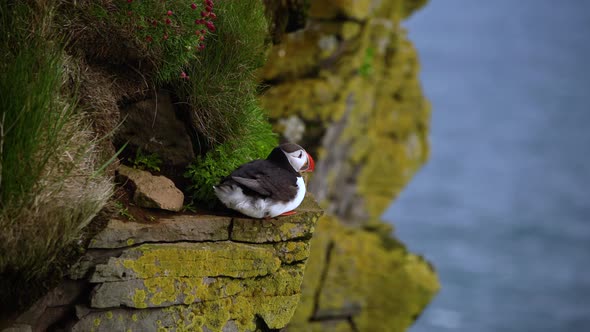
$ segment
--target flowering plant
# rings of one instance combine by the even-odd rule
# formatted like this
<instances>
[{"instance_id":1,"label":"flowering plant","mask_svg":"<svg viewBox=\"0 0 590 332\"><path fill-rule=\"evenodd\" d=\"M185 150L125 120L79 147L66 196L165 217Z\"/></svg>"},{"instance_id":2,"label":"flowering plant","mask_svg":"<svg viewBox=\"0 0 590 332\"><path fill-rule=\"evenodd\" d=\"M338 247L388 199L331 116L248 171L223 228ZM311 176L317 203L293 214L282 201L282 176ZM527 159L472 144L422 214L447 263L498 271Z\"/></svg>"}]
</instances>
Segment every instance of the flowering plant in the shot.
<instances>
[{"instance_id":1,"label":"flowering plant","mask_svg":"<svg viewBox=\"0 0 590 332\"><path fill-rule=\"evenodd\" d=\"M162 60L158 65L158 77L160 81L169 81L175 78L187 79L191 78L184 70L188 65L190 61L196 59L198 53L204 50L206 46L206 37L216 31L215 21L218 15L214 12L214 0L204 0L200 2L194 2L179 0L169 0L165 1L153 0L148 1L136 0L118 0L116 15L117 20L127 28L133 30L138 44L145 47L148 52L158 54Z\"/></svg>"}]
</instances>

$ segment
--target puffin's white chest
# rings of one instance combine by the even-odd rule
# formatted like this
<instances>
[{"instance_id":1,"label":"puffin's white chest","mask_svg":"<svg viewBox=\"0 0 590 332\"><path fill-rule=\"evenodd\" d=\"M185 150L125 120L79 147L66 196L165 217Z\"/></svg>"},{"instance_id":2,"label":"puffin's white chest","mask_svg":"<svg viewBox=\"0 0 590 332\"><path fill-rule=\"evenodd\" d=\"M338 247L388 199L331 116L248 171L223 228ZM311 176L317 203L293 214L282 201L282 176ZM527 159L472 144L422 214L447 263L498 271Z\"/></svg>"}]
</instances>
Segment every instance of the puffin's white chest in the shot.
<instances>
[{"instance_id":1,"label":"puffin's white chest","mask_svg":"<svg viewBox=\"0 0 590 332\"><path fill-rule=\"evenodd\" d=\"M245 195L240 187L235 186L230 189L214 187L216 195L227 207L233 209L251 217L256 218L275 217L283 213L296 209L302 202L306 193L305 183L302 177L298 177L296 182L298 187L297 194L292 200L285 202L276 201L269 198L262 198Z\"/></svg>"},{"instance_id":2,"label":"puffin's white chest","mask_svg":"<svg viewBox=\"0 0 590 332\"><path fill-rule=\"evenodd\" d=\"M286 212L296 209L302 202L305 196L306 192L305 182L301 176L297 178L297 183L298 189L297 194L293 200L285 203L277 203L267 202L268 206L269 216L274 217Z\"/></svg>"}]
</instances>

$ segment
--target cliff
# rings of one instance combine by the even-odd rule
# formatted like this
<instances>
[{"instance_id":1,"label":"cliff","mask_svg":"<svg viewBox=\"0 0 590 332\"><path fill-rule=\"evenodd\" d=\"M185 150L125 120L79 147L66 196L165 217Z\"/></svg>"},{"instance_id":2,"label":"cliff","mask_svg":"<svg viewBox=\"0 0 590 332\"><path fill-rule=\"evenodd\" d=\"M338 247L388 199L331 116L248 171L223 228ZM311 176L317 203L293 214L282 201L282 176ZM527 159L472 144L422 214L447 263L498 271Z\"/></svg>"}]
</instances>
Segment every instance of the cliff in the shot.
<instances>
[{"instance_id":1,"label":"cliff","mask_svg":"<svg viewBox=\"0 0 590 332\"><path fill-rule=\"evenodd\" d=\"M65 205L80 194L73 187L91 197L89 188L101 188L103 194L82 211L78 202L70 207L77 219L55 215L57 230L45 231L47 222L43 215L25 214L38 230L10 220L4 186L1 225L11 231L1 239L4 245L0 270L3 315L0 327L11 326L26 331L61 330L84 331L268 331L286 328L290 331L403 331L413 322L440 287L430 263L411 253L392 234L392 228L379 217L428 157L429 106L419 86L417 54L399 23L425 2L408 0L384 1L296 0L281 2L248 0L238 2L204 1L188 5L183 2L100 1L52 1L45 7L30 3L2 5L2 16L17 18L3 23L3 30L34 31L29 35L7 34L0 45L8 50L18 46L4 66L13 69L28 51L36 69L42 49L55 56L44 75L54 75L54 93L45 97L61 105L71 105L71 111L57 118L73 129L61 149L55 149L54 163L40 165L38 184L66 163L89 165L87 173L64 172L53 187L35 191L17 208L34 212L41 192L60 193ZM308 181L310 193L296 215L266 220L243 218L218 206L210 187L240 163L265 156L278 140L287 140L301 144L317 159L317 171ZM36 48L28 49L30 35L39 35ZM34 149L26 163L39 164L38 154ZM15 177L3 167L1 178ZM71 177L85 185L69 186ZM22 96L22 105L30 105L29 96ZM81 128L88 139L79 140ZM68 35L67 43L57 36Z\"/></svg>"},{"instance_id":2,"label":"cliff","mask_svg":"<svg viewBox=\"0 0 590 332\"><path fill-rule=\"evenodd\" d=\"M312 1L305 29L285 35L280 43L274 46L269 59L261 74L269 87L261 98L262 106L269 111L275 129L286 137L316 151L319 157L318 168L309 186L326 212L312 241L313 254L306 271L301 302L290 325L290 331L403 331L411 324L438 289L438 282L432 267L420 257L407 252L401 243L390 235L391 227L380 221L380 216L428 157L428 132L430 108L422 93L418 77L419 66L416 52L399 23L424 3L417 1Z\"/></svg>"}]
</instances>

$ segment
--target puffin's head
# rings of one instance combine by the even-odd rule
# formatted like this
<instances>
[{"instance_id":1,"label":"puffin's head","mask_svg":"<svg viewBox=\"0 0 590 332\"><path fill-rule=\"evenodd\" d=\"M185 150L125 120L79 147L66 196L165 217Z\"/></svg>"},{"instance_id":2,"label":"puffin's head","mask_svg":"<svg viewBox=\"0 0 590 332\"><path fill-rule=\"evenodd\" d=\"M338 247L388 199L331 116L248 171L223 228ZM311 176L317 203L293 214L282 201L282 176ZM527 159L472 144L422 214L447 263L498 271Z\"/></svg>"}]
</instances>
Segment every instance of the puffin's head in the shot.
<instances>
[{"instance_id":1,"label":"puffin's head","mask_svg":"<svg viewBox=\"0 0 590 332\"><path fill-rule=\"evenodd\" d=\"M278 146L284 154L295 171L300 172L311 172L315 169L315 164L313 158L300 146L296 144L290 143L285 143Z\"/></svg>"}]
</instances>

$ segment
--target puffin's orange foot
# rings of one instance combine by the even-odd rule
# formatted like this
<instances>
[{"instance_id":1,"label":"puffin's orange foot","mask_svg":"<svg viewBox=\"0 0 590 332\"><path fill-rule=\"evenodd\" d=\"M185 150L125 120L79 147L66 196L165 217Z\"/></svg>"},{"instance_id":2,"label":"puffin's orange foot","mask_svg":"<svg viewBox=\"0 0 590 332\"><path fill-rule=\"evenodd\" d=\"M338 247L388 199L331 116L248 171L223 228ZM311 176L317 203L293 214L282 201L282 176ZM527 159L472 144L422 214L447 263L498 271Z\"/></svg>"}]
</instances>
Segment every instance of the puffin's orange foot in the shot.
<instances>
[{"instance_id":1,"label":"puffin's orange foot","mask_svg":"<svg viewBox=\"0 0 590 332\"><path fill-rule=\"evenodd\" d=\"M297 213L296 211L292 210L293 211L288 211L281 214L280 216L288 216L293 215Z\"/></svg>"}]
</instances>

